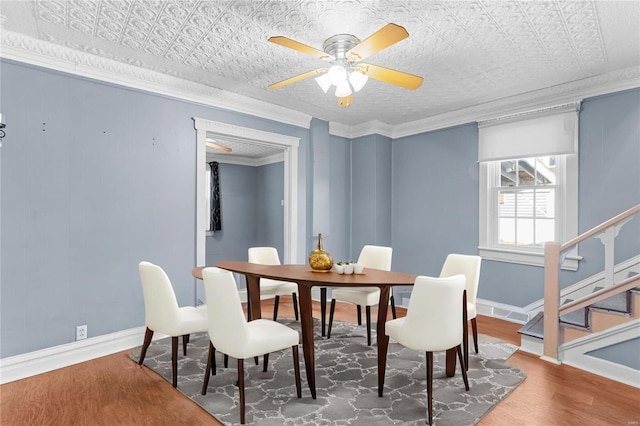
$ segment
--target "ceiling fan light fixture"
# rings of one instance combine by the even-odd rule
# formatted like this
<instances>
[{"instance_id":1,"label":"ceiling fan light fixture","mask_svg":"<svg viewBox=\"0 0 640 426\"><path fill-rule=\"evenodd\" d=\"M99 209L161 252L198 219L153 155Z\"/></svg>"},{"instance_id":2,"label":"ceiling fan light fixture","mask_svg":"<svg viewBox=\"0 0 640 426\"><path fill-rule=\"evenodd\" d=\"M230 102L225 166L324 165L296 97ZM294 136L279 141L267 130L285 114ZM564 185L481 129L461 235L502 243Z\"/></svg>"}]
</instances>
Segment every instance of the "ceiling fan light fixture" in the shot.
<instances>
[{"instance_id":1,"label":"ceiling fan light fixture","mask_svg":"<svg viewBox=\"0 0 640 426\"><path fill-rule=\"evenodd\" d=\"M326 73L314 79L320 87L322 89L324 93L327 93L332 84L328 75L328 73Z\"/></svg>"},{"instance_id":2,"label":"ceiling fan light fixture","mask_svg":"<svg viewBox=\"0 0 640 426\"><path fill-rule=\"evenodd\" d=\"M339 107L346 107L350 106L353 102L353 95L349 95L345 97L339 97L337 98L337 102Z\"/></svg>"},{"instance_id":3,"label":"ceiling fan light fixture","mask_svg":"<svg viewBox=\"0 0 640 426\"><path fill-rule=\"evenodd\" d=\"M352 93L352 89L348 81L346 79L345 81L341 83L336 87L335 96L340 98L350 96Z\"/></svg>"},{"instance_id":4,"label":"ceiling fan light fixture","mask_svg":"<svg viewBox=\"0 0 640 426\"><path fill-rule=\"evenodd\" d=\"M344 67L340 65L334 65L329 69L327 74L329 80L332 85L338 86L343 82L347 81L347 73Z\"/></svg>"},{"instance_id":5,"label":"ceiling fan light fixture","mask_svg":"<svg viewBox=\"0 0 640 426\"><path fill-rule=\"evenodd\" d=\"M355 92L357 92L364 87L368 80L368 76L358 70L353 70L349 75L349 81Z\"/></svg>"}]
</instances>

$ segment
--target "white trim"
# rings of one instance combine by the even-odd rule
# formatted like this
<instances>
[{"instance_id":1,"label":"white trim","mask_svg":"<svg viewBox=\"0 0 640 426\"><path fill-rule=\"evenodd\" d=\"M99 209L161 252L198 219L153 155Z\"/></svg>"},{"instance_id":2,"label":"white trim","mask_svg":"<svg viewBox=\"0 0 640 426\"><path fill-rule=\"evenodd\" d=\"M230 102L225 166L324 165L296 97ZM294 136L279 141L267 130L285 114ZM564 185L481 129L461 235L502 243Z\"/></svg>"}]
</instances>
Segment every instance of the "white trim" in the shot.
<instances>
[{"instance_id":1,"label":"white trim","mask_svg":"<svg viewBox=\"0 0 640 426\"><path fill-rule=\"evenodd\" d=\"M0 57L60 71L71 74L165 95L202 104L309 129L312 116L301 112L245 96L149 70L83 52L26 36L3 29L0 33L1 41Z\"/></svg>"},{"instance_id":2,"label":"white trim","mask_svg":"<svg viewBox=\"0 0 640 426\"><path fill-rule=\"evenodd\" d=\"M206 137L222 138L231 137L255 144L264 145L283 150L284 166L284 263L295 263L295 255L297 251L297 241L295 237L297 228L298 183L298 154L299 138L295 137L248 128L194 117L194 124L196 131L196 225L196 265L206 265L206 249L207 223L205 191L204 184L206 169ZM195 297L197 301L197 289Z\"/></svg>"},{"instance_id":3,"label":"white trim","mask_svg":"<svg viewBox=\"0 0 640 426\"><path fill-rule=\"evenodd\" d=\"M146 327L142 326L74 342L14 356L0 359L0 385L10 382L61 368L87 361L100 357L141 346L144 338ZM153 340L157 340L167 336L155 332Z\"/></svg>"},{"instance_id":4,"label":"white trim","mask_svg":"<svg viewBox=\"0 0 640 426\"><path fill-rule=\"evenodd\" d=\"M483 259L503 262L520 264L524 265L544 267L544 253L520 250L512 250L488 247L478 247L479 254ZM561 266L563 270L577 271L579 262L583 258L580 256L566 256Z\"/></svg>"},{"instance_id":5,"label":"white trim","mask_svg":"<svg viewBox=\"0 0 640 426\"><path fill-rule=\"evenodd\" d=\"M54 44L3 29L0 33L1 46L0 57L81 76L192 101L268 119L309 129L312 116L300 112L229 92L151 71ZM579 101L586 98L640 87L640 68L635 66L575 81L496 100L405 123L391 124L375 121L363 123L354 126L330 121L330 134L351 138L377 133L394 139L475 122L520 111Z\"/></svg>"},{"instance_id":6,"label":"white trim","mask_svg":"<svg viewBox=\"0 0 640 426\"><path fill-rule=\"evenodd\" d=\"M278 153L269 156L257 158L249 158L230 154L218 155L214 154L207 156L207 161L215 161L222 164L230 164L257 167L285 161L283 153Z\"/></svg>"},{"instance_id":7,"label":"white trim","mask_svg":"<svg viewBox=\"0 0 640 426\"><path fill-rule=\"evenodd\" d=\"M479 254L483 258L489 260L533 266L544 267L544 249L510 247L496 244L498 223L497 212L498 201L497 197L500 175L500 160L495 161L479 162ZM556 238L562 243L578 235L578 181L579 175L577 154L556 155L557 165L557 187L555 197L556 210L555 232ZM561 266L563 270L577 271L579 262L582 258L578 254L577 246L563 253Z\"/></svg>"},{"instance_id":8,"label":"white trim","mask_svg":"<svg viewBox=\"0 0 640 426\"><path fill-rule=\"evenodd\" d=\"M640 371L632 368L603 359L588 355L587 352L607 347L622 342L640 337L640 319L635 319L597 333L591 333L588 335L571 341L559 347L559 357L563 363L632 386L640 389Z\"/></svg>"},{"instance_id":9,"label":"white trim","mask_svg":"<svg viewBox=\"0 0 640 426\"><path fill-rule=\"evenodd\" d=\"M489 119L504 115L556 105L581 101L586 98L632 89L640 87L640 68L636 66L606 73L601 75L529 92L476 105L410 122L393 125L392 139L404 137Z\"/></svg>"}]
</instances>

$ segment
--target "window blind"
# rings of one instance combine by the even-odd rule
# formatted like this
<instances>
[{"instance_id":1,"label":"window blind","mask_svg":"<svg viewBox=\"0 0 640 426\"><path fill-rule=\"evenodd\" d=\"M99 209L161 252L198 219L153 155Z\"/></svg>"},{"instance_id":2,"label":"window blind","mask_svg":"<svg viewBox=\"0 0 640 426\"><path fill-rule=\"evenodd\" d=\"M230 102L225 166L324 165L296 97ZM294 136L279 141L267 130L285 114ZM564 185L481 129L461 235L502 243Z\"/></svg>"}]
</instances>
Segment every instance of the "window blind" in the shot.
<instances>
[{"instance_id":1,"label":"window blind","mask_svg":"<svg viewBox=\"0 0 640 426\"><path fill-rule=\"evenodd\" d=\"M523 114L479 122L479 147L478 160L482 162L508 159L578 153L578 121L579 103L570 104Z\"/></svg>"}]
</instances>

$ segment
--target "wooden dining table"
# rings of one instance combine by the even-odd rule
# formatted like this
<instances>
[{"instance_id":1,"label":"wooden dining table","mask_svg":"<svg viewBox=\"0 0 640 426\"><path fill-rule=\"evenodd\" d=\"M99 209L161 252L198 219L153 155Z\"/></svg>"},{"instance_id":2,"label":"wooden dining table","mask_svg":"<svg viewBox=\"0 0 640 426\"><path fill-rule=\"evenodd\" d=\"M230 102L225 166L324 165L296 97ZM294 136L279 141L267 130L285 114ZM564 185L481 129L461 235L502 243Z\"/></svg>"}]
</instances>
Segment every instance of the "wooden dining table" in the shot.
<instances>
[{"instance_id":1,"label":"wooden dining table","mask_svg":"<svg viewBox=\"0 0 640 426\"><path fill-rule=\"evenodd\" d=\"M312 309L312 287L378 287L380 290L379 307L388 307L390 290L394 286L413 286L417 275L405 273L365 268L362 274L339 274L333 270L325 273L313 271L308 265L262 265L250 263L246 261L220 261L215 265L219 268L242 274L246 277L248 297L248 319L252 320L261 318L261 309L259 283L261 278L266 278L297 283L300 308L300 316L303 351L308 383L313 399L316 399L315 369L315 354ZM378 309L377 325L378 393L382 397L385 376L389 338L385 333L385 324L387 320L387 309ZM456 362L456 354L455 350L447 352L447 375L452 376L455 370ZM192 275L197 278L202 279L202 267L197 267L192 270Z\"/></svg>"}]
</instances>

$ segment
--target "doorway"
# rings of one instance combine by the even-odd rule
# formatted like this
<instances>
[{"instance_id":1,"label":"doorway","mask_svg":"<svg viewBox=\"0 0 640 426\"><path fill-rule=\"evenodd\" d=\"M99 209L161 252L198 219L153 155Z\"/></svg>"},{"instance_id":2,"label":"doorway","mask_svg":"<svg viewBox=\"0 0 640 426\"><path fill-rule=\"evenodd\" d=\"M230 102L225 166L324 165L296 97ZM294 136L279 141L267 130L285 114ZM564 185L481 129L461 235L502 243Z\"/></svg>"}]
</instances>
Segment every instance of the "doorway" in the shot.
<instances>
[{"instance_id":1,"label":"doorway","mask_svg":"<svg viewBox=\"0 0 640 426\"><path fill-rule=\"evenodd\" d=\"M207 172L206 165L206 143L207 137L224 139L229 138L249 144L272 147L282 150L284 159L284 249L283 258L285 263L295 263L295 255L297 248L295 232L297 228L298 156L299 138L280 134L262 131L199 118L193 118L196 131L196 236L196 265L205 265L206 259L206 233L209 220L206 209L205 182Z\"/></svg>"}]
</instances>

